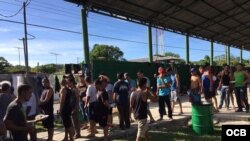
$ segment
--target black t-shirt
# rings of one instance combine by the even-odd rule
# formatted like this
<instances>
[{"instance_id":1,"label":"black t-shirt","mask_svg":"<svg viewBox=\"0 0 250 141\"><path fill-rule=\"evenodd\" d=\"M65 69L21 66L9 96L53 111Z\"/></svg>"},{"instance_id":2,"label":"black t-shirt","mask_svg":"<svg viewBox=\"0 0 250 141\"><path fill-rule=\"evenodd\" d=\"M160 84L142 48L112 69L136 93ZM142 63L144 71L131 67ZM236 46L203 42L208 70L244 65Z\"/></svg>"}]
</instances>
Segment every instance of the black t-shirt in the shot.
<instances>
[{"instance_id":1,"label":"black t-shirt","mask_svg":"<svg viewBox=\"0 0 250 141\"><path fill-rule=\"evenodd\" d=\"M126 82L122 80L123 81L117 81L114 85L114 89L113 91L118 94L119 97L118 100L119 103L124 105L128 105L129 99L128 97L129 93L129 86L127 82L126 84Z\"/></svg>"},{"instance_id":2,"label":"black t-shirt","mask_svg":"<svg viewBox=\"0 0 250 141\"><path fill-rule=\"evenodd\" d=\"M104 102L109 100L109 97L107 92L105 91L107 90L103 90L103 91L98 92L97 98L96 109L96 113L102 115L108 115L108 106L105 105Z\"/></svg>"},{"instance_id":3,"label":"black t-shirt","mask_svg":"<svg viewBox=\"0 0 250 141\"><path fill-rule=\"evenodd\" d=\"M6 114L4 118L4 120L8 120L12 121L15 125L20 127L24 127L26 126L26 122L25 111L23 107L22 108L22 103L18 102L15 99L14 101L10 103L7 109ZM13 138L13 141L28 141L27 136L27 132L23 131L14 131L10 130L12 134Z\"/></svg>"},{"instance_id":4,"label":"black t-shirt","mask_svg":"<svg viewBox=\"0 0 250 141\"><path fill-rule=\"evenodd\" d=\"M133 109L133 112L135 119L139 119L139 120L143 119L147 119L147 101L144 101L143 98L144 95L147 100L148 95L145 93L140 92L142 91L134 91L131 96L132 101L131 105Z\"/></svg>"}]
</instances>

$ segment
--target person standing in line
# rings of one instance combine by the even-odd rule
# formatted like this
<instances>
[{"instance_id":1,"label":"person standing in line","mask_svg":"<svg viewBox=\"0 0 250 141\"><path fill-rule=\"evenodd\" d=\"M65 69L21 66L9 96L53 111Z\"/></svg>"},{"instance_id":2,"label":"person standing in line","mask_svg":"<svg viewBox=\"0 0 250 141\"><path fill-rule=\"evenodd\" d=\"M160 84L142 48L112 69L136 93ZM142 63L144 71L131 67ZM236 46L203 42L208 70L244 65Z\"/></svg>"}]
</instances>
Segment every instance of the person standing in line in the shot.
<instances>
[{"instance_id":1,"label":"person standing in line","mask_svg":"<svg viewBox=\"0 0 250 141\"><path fill-rule=\"evenodd\" d=\"M205 64L204 68L205 70L205 71L202 76L202 90L204 91L205 97L206 100L213 103L214 106L214 112L219 112L217 104L216 91L215 93L216 89L215 83L217 78L216 77L214 74L214 72L212 68L211 68L209 64ZM214 101L215 102L212 102L212 97Z\"/></svg>"},{"instance_id":2,"label":"person standing in line","mask_svg":"<svg viewBox=\"0 0 250 141\"><path fill-rule=\"evenodd\" d=\"M89 110L88 111L88 117L90 125L89 129L90 131L90 133L85 137L95 137L96 130L95 125L96 125L95 120L95 106L97 99L96 93L96 89L94 85L93 83L92 85L91 79L88 75L86 78L85 76L85 80L87 87L86 96L85 109Z\"/></svg>"},{"instance_id":3,"label":"person standing in line","mask_svg":"<svg viewBox=\"0 0 250 141\"><path fill-rule=\"evenodd\" d=\"M61 83L60 96L60 105L59 112L61 116L63 123L63 124L65 128L65 136L63 140L64 141L68 141L68 136L69 134L70 141L74 141L74 140L73 136L74 132L72 128L71 116L72 110L72 109L70 105L70 100L72 96L72 94L71 90L67 88L67 81L66 79L62 79ZM69 81L68 83L70 83Z\"/></svg>"},{"instance_id":4,"label":"person standing in line","mask_svg":"<svg viewBox=\"0 0 250 141\"><path fill-rule=\"evenodd\" d=\"M77 85L78 90L80 94L80 108L83 118L84 122L83 120L83 125L81 129L83 130L88 128L88 125L87 112L84 107L85 106L86 94L87 86L84 79L84 74L80 74L79 77L79 83Z\"/></svg>"},{"instance_id":5,"label":"person standing in line","mask_svg":"<svg viewBox=\"0 0 250 141\"><path fill-rule=\"evenodd\" d=\"M235 70L233 79L235 80L235 94L237 102L238 108L236 111L237 112L242 112L243 110L242 111L243 106L242 105L242 100L245 106L246 113L249 113L249 107L247 95L246 90L246 85L249 81L249 79L248 75L244 70L243 72L243 68L242 64L237 64L236 67L236 72Z\"/></svg>"},{"instance_id":6,"label":"person standing in line","mask_svg":"<svg viewBox=\"0 0 250 141\"><path fill-rule=\"evenodd\" d=\"M26 109L27 119L28 120L35 120L36 114L37 116L37 110L36 112L37 107L37 103L35 94L33 92L32 95L30 99L25 103L27 107ZM35 129L33 132L29 132L30 138L31 141L37 141L37 134Z\"/></svg>"},{"instance_id":7,"label":"person standing in line","mask_svg":"<svg viewBox=\"0 0 250 141\"><path fill-rule=\"evenodd\" d=\"M114 100L116 101L118 110L119 112L119 125L121 130L124 130L126 128L130 128L129 110L129 86L124 80L124 73L118 73L117 76L118 81L114 84L114 88L113 92L114 94ZM125 126L124 124L125 122Z\"/></svg>"},{"instance_id":8,"label":"person standing in line","mask_svg":"<svg viewBox=\"0 0 250 141\"><path fill-rule=\"evenodd\" d=\"M224 69L217 75L217 78L220 80L219 85L217 89L220 90L221 90L221 94L219 106L219 109L221 109L223 105L224 100L225 102L225 103L227 110L229 110L230 98L230 91L229 93L230 86L230 82L232 78L231 77L230 73L230 69L228 65L223 65Z\"/></svg>"},{"instance_id":9,"label":"person standing in line","mask_svg":"<svg viewBox=\"0 0 250 141\"><path fill-rule=\"evenodd\" d=\"M169 66L168 73L170 74L171 82L172 82L171 85L171 94L172 108L172 112L174 112L174 108L176 103L178 102L180 108L180 112L179 115L183 114L182 105L179 95L180 90L180 86L179 75L175 72L174 71L171 66L170 68Z\"/></svg>"},{"instance_id":10,"label":"person standing in line","mask_svg":"<svg viewBox=\"0 0 250 141\"><path fill-rule=\"evenodd\" d=\"M147 89L150 90L151 90L150 83L150 79L143 74L145 73L141 70L140 69L137 73L137 75L138 79L145 78L147 81ZM147 104L148 108L147 112L150 119L150 124L155 122L155 121L150 110L150 106L149 101Z\"/></svg>"},{"instance_id":11,"label":"person standing in line","mask_svg":"<svg viewBox=\"0 0 250 141\"><path fill-rule=\"evenodd\" d=\"M53 110L54 98L54 94L53 90L50 86L50 83L48 78L44 78L42 81L43 86L44 88L40 99L40 103L39 105L43 114L48 115L48 118L44 120L43 120L42 124L43 123L44 128L47 128L48 132L48 137L47 141L51 141L53 140L54 128L54 115Z\"/></svg>"},{"instance_id":12,"label":"person standing in line","mask_svg":"<svg viewBox=\"0 0 250 141\"><path fill-rule=\"evenodd\" d=\"M114 101L113 100L113 91L114 87L113 84L110 83L110 80L107 75L103 73L99 75L99 79L104 83L105 83L106 86L105 89L108 94L109 98L108 97L109 101L109 107L108 118L108 122L109 130L111 131L113 128L113 118L112 114L113 112L113 108L115 105Z\"/></svg>"},{"instance_id":13,"label":"person standing in line","mask_svg":"<svg viewBox=\"0 0 250 141\"><path fill-rule=\"evenodd\" d=\"M161 67L159 67L158 72L159 72L159 76L157 80L157 88L159 91L159 109L160 117L158 121L163 120L163 115L166 115L165 103L166 103L168 110L168 115L169 119L172 119L172 111L170 98L171 92L171 80L170 76L166 75L166 71L165 68Z\"/></svg>"},{"instance_id":14,"label":"person standing in line","mask_svg":"<svg viewBox=\"0 0 250 141\"><path fill-rule=\"evenodd\" d=\"M136 85L136 81L132 79L131 78L128 73L124 73L125 82L128 83L128 84L130 88L129 94L129 98L130 100L131 93L135 90L137 86ZM132 111L131 108L129 112L130 122L133 122L133 120L131 116Z\"/></svg>"},{"instance_id":15,"label":"person standing in line","mask_svg":"<svg viewBox=\"0 0 250 141\"><path fill-rule=\"evenodd\" d=\"M108 94L105 89L107 85L107 82L103 82L107 80L99 80L99 79L95 81L95 87L97 91L97 97L96 110L95 114L96 120L95 118L96 123L99 123L100 127L104 128L103 129L104 134L104 138L103 141L108 141L108 121L109 103L109 98Z\"/></svg>"},{"instance_id":16,"label":"person standing in line","mask_svg":"<svg viewBox=\"0 0 250 141\"><path fill-rule=\"evenodd\" d=\"M24 102L27 102L30 98L32 94L32 90L31 86L27 85L28 84L23 84L18 87L18 94L16 99L9 104L7 109L6 114L4 118L4 122L6 126L6 127L11 133L13 140L14 141L28 141L28 140L27 136L28 132L32 132L36 129L35 128L34 124L30 123L27 122L26 116L26 112L23 106Z\"/></svg>"},{"instance_id":17,"label":"person standing in line","mask_svg":"<svg viewBox=\"0 0 250 141\"><path fill-rule=\"evenodd\" d=\"M71 100L71 104L70 104L72 109L71 118L74 131L74 139L77 139L81 137L80 130L80 124L78 114L79 110L79 106L80 98L79 92L76 87L76 84L75 79L73 75L74 74L70 74L67 79L67 82L70 82L68 83L67 84L68 89L70 89L73 95L72 94Z\"/></svg>"},{"instance_id":18,"label":"person standing in line","mask_svg":"<svg viewBox=\"0 0 250 141\"><path fill-rule=\"evenodd\" d=\"M5 117L6 111L8 106L11 102L13 100L11 94L10 95L11 91L11 83L7 81L2 81L0 84L0 138L5 138L6 136L7 131L3 121L4 115Z\"/></svg>"},{"instance_id":19,"label":"person standing in line","mask_svg":"<svg viewBox=\"0 0 250 141\"><path fill-rule=\"evenodd\" d=\"M155 94L153 94L148 90L146 85L147 81L145 78L142 78L138 80L138 88L134 91L132 92L130 100L130 106L133 112L135 118L138 124L138 129L137 134L136 141L140 141L144 138L146 140L148 140L148 132L147 113L147 101L148 99L152 101L153 102L157 102L157 95Z\"/></svg>"},{"instance_id":20,"label":"person standing in line","mask_svg":"<svg viewBox=\"0 0 250 141\"><path fill-rule=\"evenodd\" d=\"M197 73L197 70L194 68L192 68L191 71L191 78L190 93L189 95L190 101L192 104L201 104L201 100L202 86L202 82L200 77Z\"/></svg>"}]
</instances>

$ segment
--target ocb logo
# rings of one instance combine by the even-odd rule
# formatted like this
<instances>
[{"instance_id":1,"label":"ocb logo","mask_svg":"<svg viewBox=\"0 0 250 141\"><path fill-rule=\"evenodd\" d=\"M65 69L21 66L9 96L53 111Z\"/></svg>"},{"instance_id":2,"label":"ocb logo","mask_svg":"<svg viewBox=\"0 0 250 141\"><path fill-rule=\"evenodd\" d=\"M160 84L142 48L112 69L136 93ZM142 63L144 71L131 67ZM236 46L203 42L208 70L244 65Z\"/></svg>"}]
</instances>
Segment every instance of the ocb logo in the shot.
<instances>
[{"instance_id":1,"label":"ocb logo","mask_svg":"<svg viewBox=\"0 0 250 141\"><path fill-rule=\"evenodd\" d=\"M250 125L222 125L222 131L221 133L222 137L222 141L234 140L239 141L249 141L250 135Z\"/></svg>"},{"instance_id":2,"label":"ocb logo","mask_svg":"<svg viewBox=\"0 0 250 141\"><path fill-rule=\"evenodd\" d=\"M247 134L246 133L246 129L227 129L226 131L226 135L229 136L246 136Z\"/></svg>"}]
</instances>

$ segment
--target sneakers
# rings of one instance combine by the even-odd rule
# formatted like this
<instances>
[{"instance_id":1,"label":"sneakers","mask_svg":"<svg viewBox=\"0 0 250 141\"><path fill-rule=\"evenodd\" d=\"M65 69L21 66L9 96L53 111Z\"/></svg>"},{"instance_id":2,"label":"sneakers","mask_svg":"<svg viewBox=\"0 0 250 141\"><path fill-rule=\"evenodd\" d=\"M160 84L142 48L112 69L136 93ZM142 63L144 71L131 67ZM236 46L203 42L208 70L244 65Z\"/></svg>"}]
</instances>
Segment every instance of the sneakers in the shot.
<instances>
[{"instance_id":1,"label":"sneakers","mask_svg":"<svg viewBox=\"0 0 250 141\"><path fill-rule=\"evenodd\" d=\"M239 109L234 112L243 112L243 110L241 109Z\"/></svg>"},{"instance_id":2,"label":"sneakers","mask_svg":"<svg viewBox=\"0 0 250 141\"><path fill-rule=\"evenodd\" d=\"M162 121L163 119L164 118L160 118L156 121Z\"/></svg>"},{"instance_id":3,"label":"sneakers","mask_svg":"<svg viewBox=\"0 0 250 141\"><path fill-rule=\"evenodd\" d=\"M246 113L249 113L249 109L246 109Z\"/></svg>"},{"instance_id":4,"label":"sneakers","mask_svg":"<svg viewBox=\"0 0 250 141\"><path fill-rule=\"evenodd\" d=\"M222 105L219 105L218 109L222 109Z\"/></svg>"}]
</instances>

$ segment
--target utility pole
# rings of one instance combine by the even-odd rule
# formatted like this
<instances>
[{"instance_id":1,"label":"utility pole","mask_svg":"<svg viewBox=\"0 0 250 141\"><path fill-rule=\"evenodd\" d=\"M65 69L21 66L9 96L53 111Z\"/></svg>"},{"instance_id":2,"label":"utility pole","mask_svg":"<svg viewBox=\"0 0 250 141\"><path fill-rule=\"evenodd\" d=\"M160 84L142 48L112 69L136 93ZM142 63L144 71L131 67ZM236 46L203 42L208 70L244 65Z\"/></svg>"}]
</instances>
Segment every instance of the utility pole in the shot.
<instances>
[{"instance_id":1,"label":"utility pole","mask_svg":"<svg viewBox=\"0 0 250 141\"><path fill-rule=\"evenodd\" d=\"M77 64L79 64L79 57L77 57Z\"/></svg>"},{"instance_id":2,"label":"utility pole","mask_svg":"<svg viewBox=\"0 0 250 141\"><path fill-rule=\"evenodd\" d=\"M25 35L23 39L24 48L25 62L26 69L26 73L27 75L29 71L28 56L28 49L27 34L27 30L26 15L26 2L23 2L23 9L24 23L24 33Z\"/></svg>"},{"instance_id":3,"label":"utility pole","mask_svg":"<svg viewBox=\"0 0 250 141\"><path fill-rule=\"evenodd\" d=\"M20 47L13 47L18 49L19 59L19 67L21 65L20 60L20 49L24 49Z\"/></svg>"},{"instance_id":4,"label":"utility pole","mask_svg":"<svg viewBox=\"0 0 250 141\"><path fill-rule=\"evenodd\" d=\"M56 58L56 66L57 64L57 56L60 55L60 54L52 52L48 52L51 54L55 56Z\"/></svg>"},{"instance_id":5,"label":"utility pole","mask_svg":"<svg viewBox=\"0 0 250 141\"><path fill-rule=\"evenodd\" d=\"M57 69L57 56L60 55L60 54L52 52L48 52L51 54L55 56L56 58L56 71Z\"/></svg>"}]
</instances>

